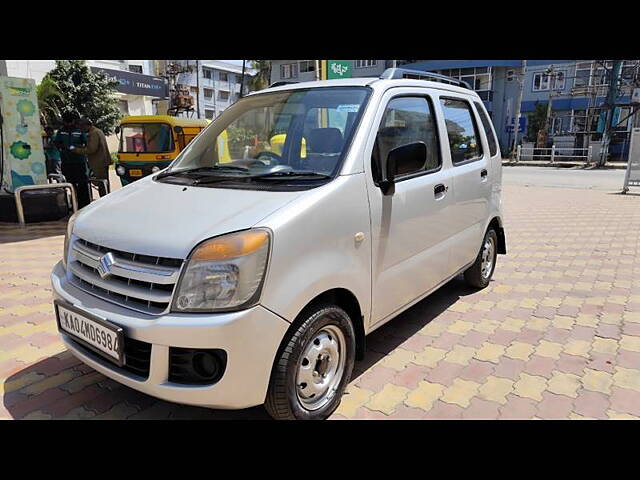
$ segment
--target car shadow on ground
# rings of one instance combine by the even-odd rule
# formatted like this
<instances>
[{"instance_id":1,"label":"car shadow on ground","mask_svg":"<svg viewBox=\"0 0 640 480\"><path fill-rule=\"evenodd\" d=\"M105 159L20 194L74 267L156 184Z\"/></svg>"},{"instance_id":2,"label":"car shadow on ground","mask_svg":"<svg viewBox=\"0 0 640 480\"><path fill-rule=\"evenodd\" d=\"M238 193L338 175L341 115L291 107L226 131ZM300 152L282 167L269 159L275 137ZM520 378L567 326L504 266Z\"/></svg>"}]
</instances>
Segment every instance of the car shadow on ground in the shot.
<instances>
[{"instance_id":1,"label":"car shadow on ground","mask_svg":"<svg viewBox=\"0 0 640 480\"><path fill-rule=\"evenodd\" d=\"M81 407L85 410L72 418L115 419L249 420L271 420L263 406L240 410L217 410L176 404L159 400L120 384L101 375L89 385L78 391L66 384L53 388L55 396L48 391L26 393L16 386L34 384L33 380L41 381L46 377L52 377L70 369L79 371L78 375L98 374L76 359L67 351L32 365L14 374L6 380L3 399L4 408L16 419L28 417L29 412L38 411L54 419L64 419ZM435 292L367 336L367 347L364 358L356 362L351 380L353 382L385 356L414 335L462 297L476 292L459 277L452 280ZM67 395L70 388L72 395Z\"/></svg>"},{"instance_id":2,"label":"car shadow on ground","mask_svg":"<svg viewBox=\"0 0 640 480\"><path fill-rule=\"evenodd\" d=\"M22 242L55 236L60 236L65 234L68 217L57 221L36 223L31 224L27 222L25 226L21 226L17 223L12 223L0 222L0 244L18 242Z\"/></svg>"}]
</instances>

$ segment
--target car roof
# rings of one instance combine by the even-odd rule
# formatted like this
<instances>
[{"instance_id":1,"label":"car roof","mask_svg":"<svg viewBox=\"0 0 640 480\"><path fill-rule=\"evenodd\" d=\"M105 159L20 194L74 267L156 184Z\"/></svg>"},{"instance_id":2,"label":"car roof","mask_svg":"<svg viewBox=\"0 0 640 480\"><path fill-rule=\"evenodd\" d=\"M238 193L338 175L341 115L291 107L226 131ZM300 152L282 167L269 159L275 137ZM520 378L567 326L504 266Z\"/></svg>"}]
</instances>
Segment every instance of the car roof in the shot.
<instances>
[{"instance_id":1,"label":"car roof","mask_svg":"<svg viewBox=\"0 0 640 480\"><path fill-rule=\"evenodd\" d=\"M267 93L301 89L331 87L357 87L368 86L372 88L385 90L389 88L404 87L416 87L429 88L448 91L468 95L479 98L476 92L473 90L441 82L416 79L382 79L375 77L364 77L360 78L340 79L292 83L268 88L251 93L246 96Z\"/></svg>"}]
</instances>

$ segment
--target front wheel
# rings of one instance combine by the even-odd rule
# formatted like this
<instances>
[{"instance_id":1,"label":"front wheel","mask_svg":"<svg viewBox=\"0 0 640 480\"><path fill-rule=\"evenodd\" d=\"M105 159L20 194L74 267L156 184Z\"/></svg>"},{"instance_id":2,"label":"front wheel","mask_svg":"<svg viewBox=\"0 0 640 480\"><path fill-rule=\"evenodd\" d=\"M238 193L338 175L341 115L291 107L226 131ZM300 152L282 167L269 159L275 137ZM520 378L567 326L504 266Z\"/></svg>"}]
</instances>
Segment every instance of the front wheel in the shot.
<instances>
[{"instance_id":1,"label":"front wheel","mask_svg":"<svg viewBox=\"0 0 640 480\"><path fill-rule=\"evenodd\" d=\"M464 279L472 286L478 288L485 288L489 283L494 272L497 256L497 235L494 229L490 228L486 233L479 253L473 265L464 272Z\"/></svg>"},{"instance_id":2,"label":"front wheel","mask_svg":"<svg viewBox=\"0 0 640 480\"><path fill-rule=\"evenodd\" d=\"M323 304L311 308L303 314L303 320L296 329L291 332L280 349L275 361L265 404L268 413L275 419L323 419L328 417L338 406L353 369L355 358L355 333L349 316L344 310L334 305Z\"/></svg>"}]
</instances>

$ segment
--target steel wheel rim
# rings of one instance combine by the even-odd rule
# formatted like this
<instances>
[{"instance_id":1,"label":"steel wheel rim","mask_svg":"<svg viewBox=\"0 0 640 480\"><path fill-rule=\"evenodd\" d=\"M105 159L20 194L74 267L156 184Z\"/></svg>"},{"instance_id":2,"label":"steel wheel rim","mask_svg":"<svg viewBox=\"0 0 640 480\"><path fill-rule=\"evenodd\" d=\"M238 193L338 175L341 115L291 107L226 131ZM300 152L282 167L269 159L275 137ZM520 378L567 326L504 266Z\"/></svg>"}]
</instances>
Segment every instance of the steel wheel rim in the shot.
<instances>
[{"instance_id":1,"label":"steel wheel rim","mask_svg":"<svg viewBox=\"0 0 640 480\"><path fill-rule=\"evenodd\" d=\"M346 342L344 334L336 325L326 325L316 332L304 348L297 367L295 388L297 397L301 405L308 410L318 410L330 402L334 397L343 377L346 361Z\"/></svg>"},{"instance_id":2,"label":"steel wheel rim","mask_svg":"<svg viewBox=\"0 0 640 480\"><path fill-rule=\"evenodd\" d=\"M489 236L484 243L483 248L481 254L481 274L484 280L489 278L491 274L494 262L494 258L495 246L494 242L493 237Z\"/></svg>"}]
</instances>

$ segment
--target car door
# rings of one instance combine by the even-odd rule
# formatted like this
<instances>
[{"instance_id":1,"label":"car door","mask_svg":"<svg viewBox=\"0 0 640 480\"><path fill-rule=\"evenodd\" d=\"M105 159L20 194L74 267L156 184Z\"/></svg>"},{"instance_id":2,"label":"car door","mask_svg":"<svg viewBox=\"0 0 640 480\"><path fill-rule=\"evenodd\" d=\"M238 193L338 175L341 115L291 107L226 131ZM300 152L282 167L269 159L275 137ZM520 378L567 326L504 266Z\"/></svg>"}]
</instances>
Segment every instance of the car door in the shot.
<instances>
[{"instance_id":1,"label":"car door","mask_svg":"<svg viewBox=\"0 0 640 480\"><path fill-rule=\"evenodd\" d=\"M467 97L448 92L439 96L438 105L441 110L446 129L445 154L452 162L453 201L451 222L456 234L451 238L450 270L457 271L473 262L479 252L489 211L490 186L489 177L489 154L485 146L487 141L483 139L484 130L479 127L474 108Z\"/></svg>"},{"instance_id":2,"label":"car door","mask_svg":"<svg viewBox=\"0 0 640 480\"><path fill-rule=\"evenodd\" d=\"M377 127L372 133L367 151L371 153L367 182L369 194L372 240L372 325L378 324L392 317L404 307L418 299L441 282L447 275L449 260L449 238L451 231L448 219L452 202L452 188L449 168L443 164L433 98L426 94L407 93L412 89L396 89L394 94L387 92L383 98L375 123ZM421 140L427 145L427 157L422 168L396 178L393 194L385 195L379 187L380 173L389 151L396 147Z\"/></svg>"}]
</instances>

